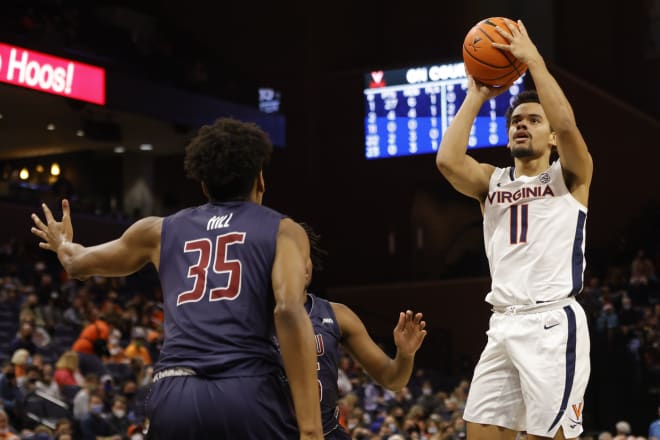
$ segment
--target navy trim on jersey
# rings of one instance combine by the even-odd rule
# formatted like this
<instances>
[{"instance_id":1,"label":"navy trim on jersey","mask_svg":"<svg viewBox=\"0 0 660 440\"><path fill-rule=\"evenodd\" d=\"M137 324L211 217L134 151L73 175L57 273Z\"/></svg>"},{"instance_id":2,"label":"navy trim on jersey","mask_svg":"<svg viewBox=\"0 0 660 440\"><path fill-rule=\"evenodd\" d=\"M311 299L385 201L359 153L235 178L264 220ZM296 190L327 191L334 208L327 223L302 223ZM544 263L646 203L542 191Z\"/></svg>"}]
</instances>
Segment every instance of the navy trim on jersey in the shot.
<instances>
[{"instance_id":1,"label":"navy trim on jersey","mask_svg":"<svg viewBox=\"0 0 660 440\"><path fill-rule=\"evenodd\" d=\"M528 204L524 204L520 206L521 210L521 228L519 240L520 243L524 243L527 242L527 232L528 208Z\"/></svg>"},{"instance_id":2,"label":"navy trim on jersey","mask_svg":"<svg viewBox=\"0 0 660 440\"><path fill-rule=\"evenodd\" d=\"M515 181L515 167L511 166L509 168L509 174L511 181Z\"/></svg>"},{"instance_id":3,"label":"navy trim on jersey","mask_svg":"<svg viewBox=\"0 0 660 440\"><path fill-rule=\"evenodd\" d=\"M564 310L567 316L568 329L568 333L566 349L566 361L565 386L560 409L552 424L548 430L549 433L560 420L564 413L568 404L568 400L570 396L574 380L576 359L576 318L574 312L570 306L565 306Z\"/></svg>"},{"instance_id":4,"label":"navy trim on jersey","mask_svg":"<svg viewBox=\"0 0 660 440\"><path fill-rule=\"evenodd\" d=\"M584 229L586 218L586 213L582 211L579 211L575 237L573 246L572 257L572 280L573 288L569 296L577 295L582 289L583 285L583 281L582 277L584 257L582 249L582 246L584 238Z\"/></svg>"}]
</instances>

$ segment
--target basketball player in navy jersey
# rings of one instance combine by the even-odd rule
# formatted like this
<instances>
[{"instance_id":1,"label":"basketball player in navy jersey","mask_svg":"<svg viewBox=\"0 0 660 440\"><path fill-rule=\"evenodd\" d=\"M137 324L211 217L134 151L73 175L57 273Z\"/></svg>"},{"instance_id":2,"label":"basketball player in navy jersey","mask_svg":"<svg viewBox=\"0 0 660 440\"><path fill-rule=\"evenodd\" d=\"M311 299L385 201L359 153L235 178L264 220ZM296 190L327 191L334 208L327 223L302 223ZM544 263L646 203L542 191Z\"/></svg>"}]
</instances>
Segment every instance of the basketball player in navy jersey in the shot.
<instances>
[{"instance_id":1,"label":"basketball player in navy jersey","mask_svg":"<svg viewBox=\"0 0 660 440\"><path fill-rule=\"evenodd\" d=\"M165 340L154 374L154 382L147 404L147 413L150 420L149 437L156 439L322 439L322 429L317 388L314 333L304 305L309 241L301 226L278 212L261 206L264 189L263 167L271 155L272 145L266 134L255 125L230 119L221 119L202 128L186 148L184 166L188 176L200 181L209 203L180 211L166 218L148 217L135 222L116 240L90 247L74 243L69 203L63 199L61 222L56 221L48 207L43 205L46 224L34 214L32 232L43 240L39 247L54 251L68 274L74 278L128 275L151 263L159 270L164 299ZM281 355L293 398L295 417L282 373L274 334L279 340Z\"/></svg>"},{"instance_id":2,"label":"basketball player in navy jersey","mask_svg":"<svg viewBox=\"0 0 660 440\"><path fill-rule=\"evenodd\" d=\"M593 171L593 163L585 142L577 127L572 108L520 21L518 27L497 28L509 44L492 44L497 48L510 53L527 65L536 86L536 92L523 92L513 103L507 114L508 144L514 163L514 167L500 168L478 162L465 152L471 129L482 105L507 88L489 88L468 78L468 95L443 137L436 160L439 170L456 190L479 201L483 215L485 249L489 260L492 284L486 299L493 307L486 346L475 369L463 418L468 422L467 436L470 440L515 439L517 431L526 431L529 438L577 438L582 431L583 398L590 372L589 355L590 343L585 313L574 298L582 289L584 268L585 228L589 190ZM560 159L550 164L551 152L556 145Z\"/></svg>"},{"instance_id":3,"label":"basketball player in navy jersey","mask_svg":"<svg viewBox=\"0 0 660 440\"><path fill-rule=\"evenodd\" d=\"M347 305L328 301L308 292L305 307L309 314L315 332L318 376L318 380L324 435L326 440L350 440L351 437L338 422L338 387L337 383L340 354L340 345L359 363L373 380L390 390L397 391L406 386L412 373L415 355L422 343L427 333L422 313L415 314L409 310L400 313L398 322L393 332L397 352L393 360L372 339L360 318ZM310 259L308 263L313 267L308 269L308 286L313 272L321 270L323 252L319 242L320 238L309 225L301 223L308 235L311 247Z\"/></svg>"}]
</instances>

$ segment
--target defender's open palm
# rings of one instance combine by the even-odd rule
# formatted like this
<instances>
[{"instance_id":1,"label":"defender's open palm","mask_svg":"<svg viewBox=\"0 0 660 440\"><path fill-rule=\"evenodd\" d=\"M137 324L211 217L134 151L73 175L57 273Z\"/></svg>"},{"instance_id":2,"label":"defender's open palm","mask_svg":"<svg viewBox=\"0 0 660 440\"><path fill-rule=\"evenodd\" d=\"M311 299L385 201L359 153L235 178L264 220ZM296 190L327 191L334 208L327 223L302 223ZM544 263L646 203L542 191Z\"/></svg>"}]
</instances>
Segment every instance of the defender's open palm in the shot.
<instances>
[{"instance_id":1,"label":"defender's open palm","mask_svg":"<svg viewBox=\"0 0 660 440\"><path fill-rule=\"evenodd\" d=\"M421 345L427 333L425 329L426 323L422 320L423 316L421 312L416 314L409 310L405 312L400 312L399 320L393 332L395 343L400 354L408 356L414 355Z\"/></svg>"},{"instance_id":2,"label":"defender's open palm","mask_svg":"<svg viewBox=\"0 0 660 440\"><path fill-rule=\"evenodd\" d=\"M513 55L520 61L528 65L530 62L541 58L540 53L530 38L524 25L521 20L518 20L517 27L510 23L507 24L508 29L504 29L498 26L496 28L497 32L507 40L508 44L492 43L493 47L510 52Z\"/></svg>"},{"instance_id":3,"label":"defender's open palm","mask_svg":"<svg viewBox=\"0 0 660 440\"><path fill-rule=\"evenodd\" d=\"M42 203L42 208L46 219L46 223L42 222L40 218L34 212L31 216L35 226L31 228L31 232L42 240L39 244L40 248L57 252L62 243L73 241L73 231L70 214L70 208L68 200L62 199L62 218L59 222L55 220L51 211L45 203Z\"/></svg>"}]
</instances>

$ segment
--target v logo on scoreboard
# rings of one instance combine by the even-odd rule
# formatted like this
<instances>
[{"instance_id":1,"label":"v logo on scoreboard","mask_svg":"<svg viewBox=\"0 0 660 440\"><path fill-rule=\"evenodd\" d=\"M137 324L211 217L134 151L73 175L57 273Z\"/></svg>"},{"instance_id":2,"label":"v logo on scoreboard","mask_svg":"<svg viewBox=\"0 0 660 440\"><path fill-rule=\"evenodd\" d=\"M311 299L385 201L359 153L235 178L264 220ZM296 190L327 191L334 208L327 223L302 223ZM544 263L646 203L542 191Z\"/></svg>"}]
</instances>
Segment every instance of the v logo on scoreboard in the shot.
<instances>
[{"instance_id":1,"label":"v logo on scoreboard","mask_svg":"<svg viewBox=\"0 0 660 440\"><path fill-rule=\"evenodd\" d=\"M379 71L375 71L371 72L371 76L372 80L376 83L380 83L382 80L384 76L384 72L381 70Z\"/></svg>"}]
</instances>

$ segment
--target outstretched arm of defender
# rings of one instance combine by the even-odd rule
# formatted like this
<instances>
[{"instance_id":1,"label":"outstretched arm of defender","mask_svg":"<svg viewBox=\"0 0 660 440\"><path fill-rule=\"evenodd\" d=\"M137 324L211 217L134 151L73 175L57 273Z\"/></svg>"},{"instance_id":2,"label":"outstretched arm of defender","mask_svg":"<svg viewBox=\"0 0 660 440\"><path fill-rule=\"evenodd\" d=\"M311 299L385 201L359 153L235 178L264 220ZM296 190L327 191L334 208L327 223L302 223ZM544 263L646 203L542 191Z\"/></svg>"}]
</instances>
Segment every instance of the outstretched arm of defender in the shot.
<instances>
[{"instance_id":1,"label":"outstretched arm of defender","mask_svg":"<svg viewBox=\"0 0 660 440\"><path fill-rule=\"evenodd\" d=\"M468 90L466 98L444 134L436 156L436 164L439 170L457 191L483 202L488 190L489 180L494 168L490 165L480 163L467 154L467 147L472 126L484 102L502 92L506 88L496 89L487 87L476 83L472 77L468 77Z\"/></svg>"},{"instance_id":2,"label":"outstretched arm of defender","mask_svg":"<svg viewBox=\"0 0 660 440\"><path fill-rule=\"evenodd\" d=\"M342 344L347 350L362 366L373 379L388 389L396 391L404 387L409 381L413 368L415 355L422 343L427 333L425 329L426 324L421 313L414 314L411 310L400 313L399 320L393 332L397 351L395 358L391 358L373 341L359 317L348 307L339 303L331 303L339 324L342 336Z\"/></svg>"},{"instance_id":3,"label":"outstretched arm of defender","mask_svg":"<svg viewBox=\"0 0 660 440\"><path fill-rule=\"evenodd\" d=\"M577 126L572 107L557 82L548 70L542 57L531 40L523 23L519 19L517 28L511 24L505 29L497 28L498 31L510 44L500 44L492 43L494 47L511 52L517 58L522 62L528 65L529 71L533 78L540 101L552 129L555 133L558 152L561 159L562 169L568 174L571 191L577 199L587 205L588 191L593 172L593 163L586 144Z\"/></svg>"},{"instance_id":4,"label":"outstretched arm of defender","mask_svg":"<svg viewBox=\"0 0 660 440\"><path fill-rule=\"evenodd\" d=\"M56 221L51 211L46 204L41 204L45 216L46 224L34 212L32 216L35 226L31 228L31 232L43 241L38 244L42 248L55 252L69 277L82 279L93 275L104 276L124 276L135 272L151 261L158 269L160 246L160 237L162 222L162 218L150 217L139 220L128 228L121 237L115 240L94 246L86 247L73 242L73 231L68 200L64 199L62 203L62 221Z\"/></svg>"}]
</instances>

